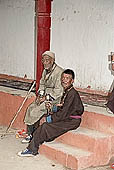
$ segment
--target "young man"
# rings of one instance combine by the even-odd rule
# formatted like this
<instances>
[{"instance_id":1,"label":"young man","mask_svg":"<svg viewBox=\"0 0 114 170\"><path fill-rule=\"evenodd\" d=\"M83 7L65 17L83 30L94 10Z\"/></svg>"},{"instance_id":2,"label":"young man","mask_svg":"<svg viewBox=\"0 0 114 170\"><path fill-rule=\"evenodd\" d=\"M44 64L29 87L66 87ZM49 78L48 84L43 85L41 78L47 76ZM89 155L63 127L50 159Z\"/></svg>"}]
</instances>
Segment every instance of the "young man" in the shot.
<instances>
[{"instance_id":1,"label":"young man","mask_svg":"<svg viewBox=\"0 0 114 170\"><path fill-rule=\"evenodd\" d=\"M56 103L60 102L60 99L62 95L63 91L63 89L61 85L61 74L63 71L63 69L56 64L55 61L55 53L54 53L50 51L45 51L42 55L42 63L44 67L44 69L42 75L42 79L41 77L38 93L38 95L35 100L27 109L25 116L24 122L27 126L27 132L28 136L23 140L22 139L22 143L27 143L31 140L33 132L34 132L35 127L37 123L37 122L42 115L47 112L45 105L45 100L47 100L46 96L48 96L48 100L52 100L52 103Z\"/></svg>"},{"instance_id":2,"label":"young man","mask_svg":"<svg viewBox=\"0 0 114 170\"><path fill-rule=\"evenodd\" d=\"M60 102L59 109L55 112L53 112L49 115L45 115L41 118L40 122L40 126L36 129L33 135L33 137L28 146L27 149L18 153L19 156L33 156L38 154L38 150L40 145L44 143L42 142L48 142L53 140L59 136L71 130L77 129L80 125L81 121L81 115L83 114L84 110L84 108L82 102L78 93L74 88L73 86L74 78L75 76L73 71L69 69L67 69L62 73L61 78L61 83L64 89L64 92Z\"/></svg>"}]
</instances>

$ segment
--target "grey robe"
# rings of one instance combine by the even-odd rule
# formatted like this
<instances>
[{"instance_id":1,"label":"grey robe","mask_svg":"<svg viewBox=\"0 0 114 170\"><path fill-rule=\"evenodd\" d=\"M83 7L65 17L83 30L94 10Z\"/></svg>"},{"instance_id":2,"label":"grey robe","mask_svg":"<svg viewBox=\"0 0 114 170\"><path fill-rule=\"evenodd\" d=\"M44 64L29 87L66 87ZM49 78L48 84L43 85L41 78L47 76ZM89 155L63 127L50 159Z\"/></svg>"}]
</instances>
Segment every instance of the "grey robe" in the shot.
<instances>
[{"instance_id":1,"label":"grey robe","mask_svg":"<svg viewBox=\"0 0 114 170\"><path fill-rule=\"evenodd\" d=\"M51 73L50 73L46 75L46 72L45 68L42 74L42 77L40 81L39 91L40 90L45 90L46 95L47 94L50 94L55 100L52 102L55 103L55 104L60 102L60 99L62 95L63 91L63 89L61 83L61 74L63 71L63 69L55 64L54 64L52 69ZM35 101L27 108L27 109L24 121L25 123L25 124L29 125L33 125L34 123L38 121L41 116L46 113L45 103L43 102L39 107Z\"/></svg>"}]
</instances>

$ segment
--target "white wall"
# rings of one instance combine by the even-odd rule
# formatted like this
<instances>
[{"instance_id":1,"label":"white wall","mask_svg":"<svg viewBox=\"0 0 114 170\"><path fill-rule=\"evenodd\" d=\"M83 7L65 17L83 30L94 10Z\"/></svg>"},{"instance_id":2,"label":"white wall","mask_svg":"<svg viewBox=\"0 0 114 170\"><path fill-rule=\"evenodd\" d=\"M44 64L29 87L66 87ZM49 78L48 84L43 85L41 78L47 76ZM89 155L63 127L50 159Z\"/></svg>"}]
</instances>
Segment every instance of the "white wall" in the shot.
<instances>
[{"instance_id":1,"label":"white wall","mask_svg":"<svg viewBox=\"0 0 114 170\"><path fill-rule=\"evenodd\" d=\"M114 52L114 0L53 0L52 17L52 23L51 46L51 50L55 51L57 56L56 59L57 63L65 68L71 68L75 71L76 75L76 86L82 88L86 88L91 85L91 89L108 91L112 82L113 78L109 69L108 68L109 63L108 60L108 56L112 50Z\"/></svg>"},{"instance_id":2,"label":"white wall","mask_svg":"<svg viewBox=\"0 0 114 170\"><path fill-rule=\"evenodd\" d=\"M33 0L0 0L0 74L5 74L12 75L20 77L24 77L25 73L27 76L27 78L34 78L34 11L35 1Z\"/></svg>"}]
</instances>

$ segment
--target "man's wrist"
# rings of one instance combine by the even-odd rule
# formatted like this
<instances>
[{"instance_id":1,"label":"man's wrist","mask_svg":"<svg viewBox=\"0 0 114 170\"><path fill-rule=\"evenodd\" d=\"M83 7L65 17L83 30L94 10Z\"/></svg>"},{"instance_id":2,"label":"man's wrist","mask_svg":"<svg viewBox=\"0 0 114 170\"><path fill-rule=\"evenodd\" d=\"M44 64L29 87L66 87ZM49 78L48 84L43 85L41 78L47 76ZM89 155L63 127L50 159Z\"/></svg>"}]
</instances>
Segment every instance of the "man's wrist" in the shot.
<instances>
[{"instance_id":1,"label":"man's wrist","mask_svg":"<svg viewBox=\"0 0 114 170\"><path fill-rule=\"evenodd\" d=\"M51 115L50 115L46 117L46 122L51 123L52 121Z\"/></svg>"}]
</instances>

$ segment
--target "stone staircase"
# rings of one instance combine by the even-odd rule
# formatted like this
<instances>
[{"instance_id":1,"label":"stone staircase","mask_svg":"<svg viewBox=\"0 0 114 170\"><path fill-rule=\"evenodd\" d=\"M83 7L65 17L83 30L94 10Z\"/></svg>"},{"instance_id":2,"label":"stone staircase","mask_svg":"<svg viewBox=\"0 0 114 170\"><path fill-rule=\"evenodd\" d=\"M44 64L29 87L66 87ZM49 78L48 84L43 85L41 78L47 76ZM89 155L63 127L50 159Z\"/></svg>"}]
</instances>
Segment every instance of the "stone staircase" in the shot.
<instances>
[{"instance_id":1,"label":"stone staircase","mask_svg":"<svg viewBox=\"0 0 114 170\"><path fill-rule=\"evenodd\" d=\"M105 109L106 108L91 106L87 106L84 113L83 118L81 125L78 129L71 131L59 137L54 141L53 142L45 143L40 147L40 153L45 155L50 159L52 159L65 166L74 170L78 170L87 168L93 166L93 167L103 165L105 165L109 163L109 161L114 154L113 142L114 134L114 115L108 114Z\"/></svg>"},{"instance_id":2,"label":"stone staircase","mask_svg":"<svg viewBox=\"0 0 114 170\"><path fill-rule=\"evenodd\" d=\"M109 161L114 154L114 115L110 114L107 113L105 108L104 107L100 107L88 105L85 105L85 111L83 115L82 120L81 126L77 129L69 132L61 136L54 141L52 142L44 143L44 144L40 146L40 148L39 152L44 155L50 159L54 160L59 163L70 169L77 170L85 169L92 166L96 166L105 165L109 163ZM11 120L18 108L22 102L26 94L26 92L22 94L22 91L17 91L6 88L0 87L0 125L8 126ZM25 111L29 104L34 100L34 97L35 96L31 95L25 104L19 115L13 125L14 128L25 128L25 126L23 122Z\"/></svg>"}]
</instances>

